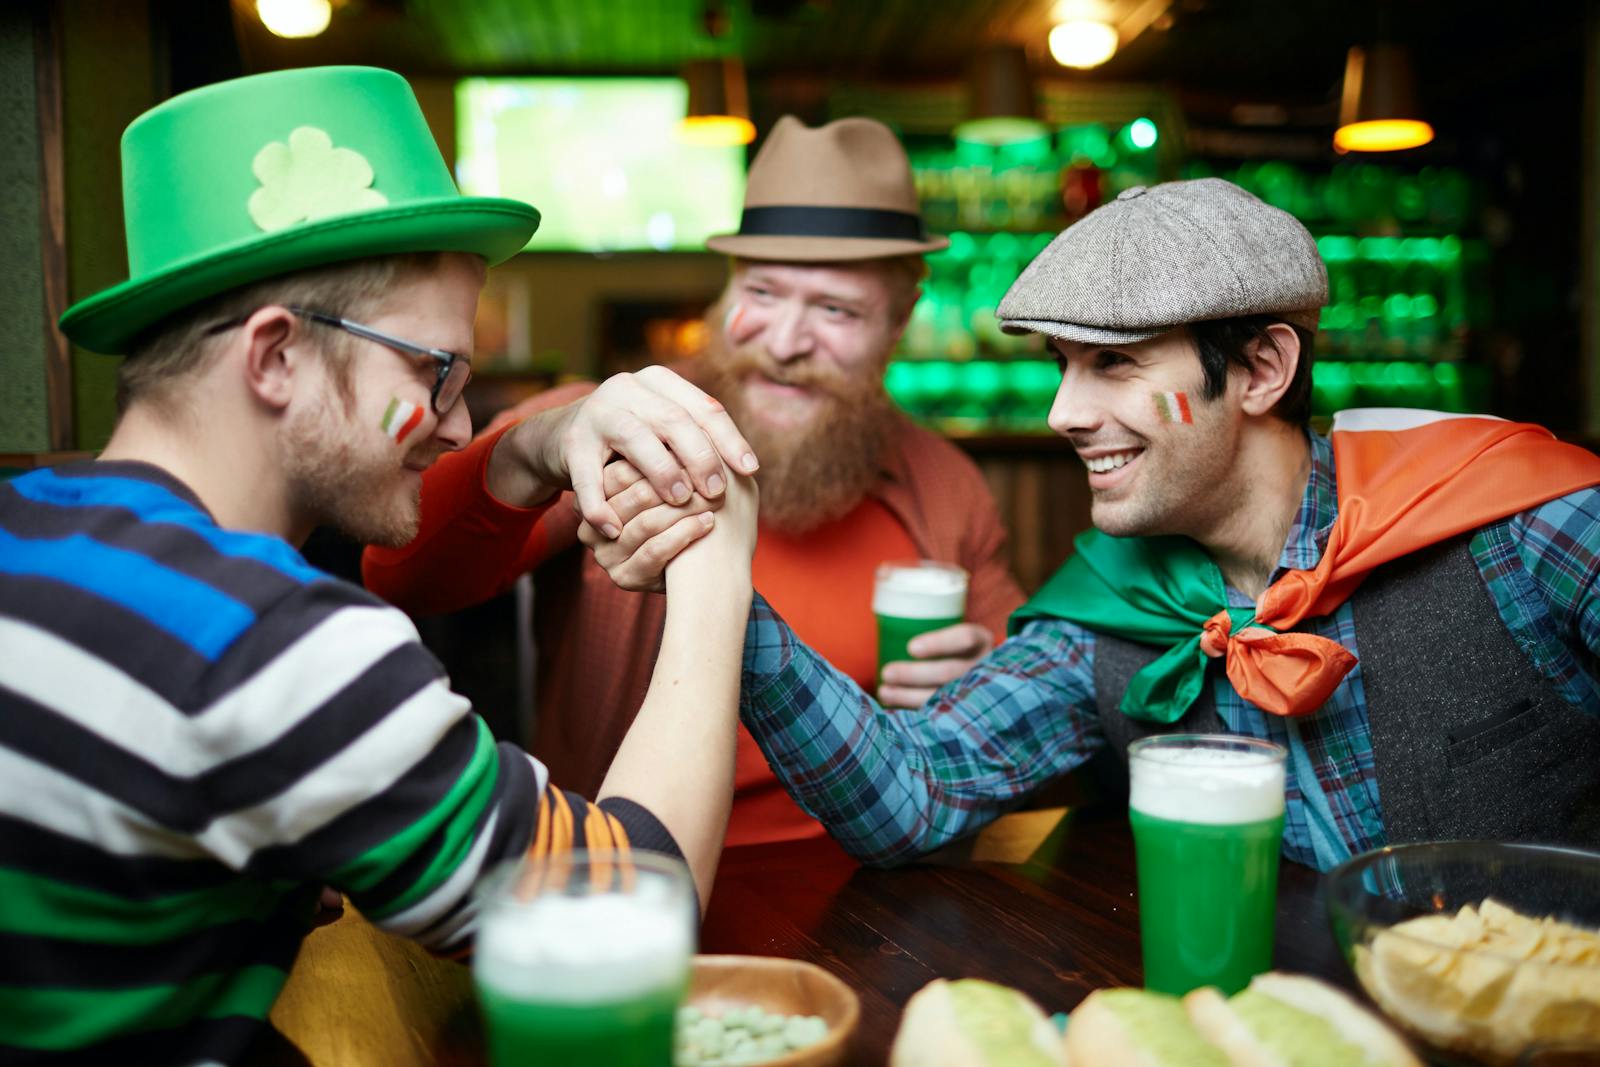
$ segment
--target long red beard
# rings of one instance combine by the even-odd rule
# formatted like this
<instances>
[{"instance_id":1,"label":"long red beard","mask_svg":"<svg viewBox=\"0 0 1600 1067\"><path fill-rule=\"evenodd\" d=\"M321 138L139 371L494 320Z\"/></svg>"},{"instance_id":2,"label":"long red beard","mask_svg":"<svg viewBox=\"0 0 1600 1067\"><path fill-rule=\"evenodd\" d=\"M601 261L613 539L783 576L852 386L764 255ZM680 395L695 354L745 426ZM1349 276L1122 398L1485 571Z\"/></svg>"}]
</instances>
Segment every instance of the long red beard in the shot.
<instances>
[{"instance_id":1,"label":"long red beard","mask_svg":"<svg viewBox=\"0 0 1600 1067\"><path fill-rule=\"evenodd\" d=\"M725 350L716 345L704 355L705 389L723 403L759 458L760 513L763 523L787 533L803 533L844 516L858 504L879 473L881 454L899 416L882 387L881 375L849 376L806 362L782 366L758 348ZM748 404L745 383L753 373L762 373L775 380L810 389L822 395L823 408L804 428L773 428Z\"/></svg>"}]
</instances>

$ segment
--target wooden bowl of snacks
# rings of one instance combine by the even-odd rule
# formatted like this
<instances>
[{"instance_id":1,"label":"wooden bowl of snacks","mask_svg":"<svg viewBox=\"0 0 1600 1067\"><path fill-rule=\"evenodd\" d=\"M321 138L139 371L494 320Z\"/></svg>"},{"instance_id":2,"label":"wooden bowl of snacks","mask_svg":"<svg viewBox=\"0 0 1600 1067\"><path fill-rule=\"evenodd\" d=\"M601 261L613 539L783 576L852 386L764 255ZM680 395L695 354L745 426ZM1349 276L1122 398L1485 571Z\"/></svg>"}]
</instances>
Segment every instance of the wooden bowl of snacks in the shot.
<instances>
[{"instance_id":1,"label":"wooden bowl of snacks","mask_svg":"<svg viewBox=\"0 0 1600 1067\"><path fill-rule=\"evenodd\" d=\"M717 1067L758 1064L762 1067L833 1067L843 1062L859 1018L859 1001L855 993L838 978L814 964L786 958L733 955L697 955L694 962L689 992L679 1014L675 1061L676 1067Z\"/></svg>"}]
</instances>

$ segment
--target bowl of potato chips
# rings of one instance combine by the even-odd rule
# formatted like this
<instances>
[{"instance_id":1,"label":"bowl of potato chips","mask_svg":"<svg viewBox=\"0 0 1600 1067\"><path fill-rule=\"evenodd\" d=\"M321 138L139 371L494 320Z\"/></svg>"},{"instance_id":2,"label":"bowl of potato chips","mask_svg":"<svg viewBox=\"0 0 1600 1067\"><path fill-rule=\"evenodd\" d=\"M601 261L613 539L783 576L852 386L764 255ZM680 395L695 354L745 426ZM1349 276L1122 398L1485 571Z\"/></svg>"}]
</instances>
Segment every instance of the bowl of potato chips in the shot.
<instances>
[{"instance_id":1,"label":"bowl of potato chips","mask_svg":"<svg viewBox=\"0 0 1600 1067\"><path fill-rule=\"evenodd\" d=\"M1444 1062L1512 1067L1549 1062L1600 1062L1600 853L1550 846L1460 841L1398 845L1359 855L1329 873L1324 887L1333 932L1361 987L1381 1010Z\"/></svg>"}]
</instances>

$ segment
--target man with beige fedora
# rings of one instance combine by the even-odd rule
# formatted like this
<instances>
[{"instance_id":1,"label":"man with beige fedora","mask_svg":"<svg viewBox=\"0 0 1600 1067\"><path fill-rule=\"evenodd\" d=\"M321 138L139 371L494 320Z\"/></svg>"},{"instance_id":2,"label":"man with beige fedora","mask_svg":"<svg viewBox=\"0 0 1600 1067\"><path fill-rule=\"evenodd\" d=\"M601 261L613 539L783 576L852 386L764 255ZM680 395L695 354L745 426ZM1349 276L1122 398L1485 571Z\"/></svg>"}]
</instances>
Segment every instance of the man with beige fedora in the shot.
<instances>
[{"instance_id":1,"label":"man with beige fedora","mask_svg":"<svg viewBox=\"0 0 1600 1067\"><path fill-rule=\"evenodd\" d=\"M739 232L712 238L708 247L732 257L728 286L708 317L714 341L705 356L674 368L723 402L760 457L761 521L753 580L815 649L889 704L913 708L988 650L1023 597L1007 570L1004 531L982 475L958 448L905 420L883 392L883 373L920 292L924 255L948 243L924 232L907 156L890 129L872 119L848 118L814 129L786 116L776 124L751 165ZM495 497L494 472L519 464L504 427L592 387L557 389L515 409L459 455L447 457L424 477L424 535L406 549L368 549L363 572L370 588L413 613L455 610L506 588L521 573L534 572L539 669L534 753L580 787L603 774L649 678L662 626L661 565L703 529L670 509L630 525L617 541L582 550L578 517L559 507L537 521ZM886 560L919 558L955 563L971 575L965 622L923 636L910 649L915 659L888 665L879 684L871 600L875 568ZM729 844L795 840L824 832L778 787L754 741L742 731ZM637 474L613 468L612 491Z\"/></svg>"},{"instance_id":2,"label":"man with beige fedora","mask_svg":"<svg viewBox=\"0 0 1600 1067\"><path fill-rule=\"evenodd\" d=\"M585 800L513 744L498 744L399 611L309 565L297 548L315 525L335 525L363 540L403 544L417 530L422 469L471 439L464 387L485 265L515 255L536 229L540 212L524 202L459 194L405 79L374 67L309 67L235 79L179 95L138 117L121 140L130 279L76 303L60 320L67 337L120 363L118 423L101 457L0 481L0 868L5 875L0 981L0 1061L171 1064L248 1062L320 900L347 895L370 922L447 955L471 947L478 911L471 887L494 866L582 847L679 853L706 899L731 801L740 645L747 616L756 521L755 485L737 470L750 448L716 404L679 380L615 381L527 426L529 496L549 502L592 470L586 512L602 527L611 515L597 477L608 454L625 453L663 479L726 497L715 528L666 569L670 606L655 680L607 777Z\"/></svg>"}]
</instances>

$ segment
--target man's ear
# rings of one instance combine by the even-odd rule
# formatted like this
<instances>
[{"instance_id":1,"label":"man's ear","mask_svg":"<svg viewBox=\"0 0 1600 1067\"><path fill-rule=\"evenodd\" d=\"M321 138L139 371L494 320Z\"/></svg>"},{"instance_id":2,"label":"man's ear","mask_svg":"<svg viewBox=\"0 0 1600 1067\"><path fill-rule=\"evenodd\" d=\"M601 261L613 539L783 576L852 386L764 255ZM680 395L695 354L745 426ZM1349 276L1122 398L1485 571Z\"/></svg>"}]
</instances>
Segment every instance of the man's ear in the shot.
<instances>
[{"instance_id":1,"label":"man's ear","mask_svg":"<svg viewBox=\"0 0 1600 1067\"><path fill-rule=\"evenodd\" d=\"M283 306L269 305L258 310L249 317L240 329L240 336L246 347L243 368L249 389L259 402L270 408L279 409L287 407L293 395L295 374L304 372L305 364L301 352L291 351L292 343L304 337L302 323Z\"/></svg>"},{"instance_id":2,"label":"man's ear","mask_svg":"<svg viewBox=\"0 0 1600 1067\"><path fill-rule=\"evenodd\" d=\"M1274 409L1293 383L1299 365L1301 353L1299 336L1292 327L1283 323L1273 323L1265 328L1264 336L1249 342L1245 349L1248 371L1241 397L1241 409L1248 415L1266 415Z\"/></svg>"}]
</instances>

